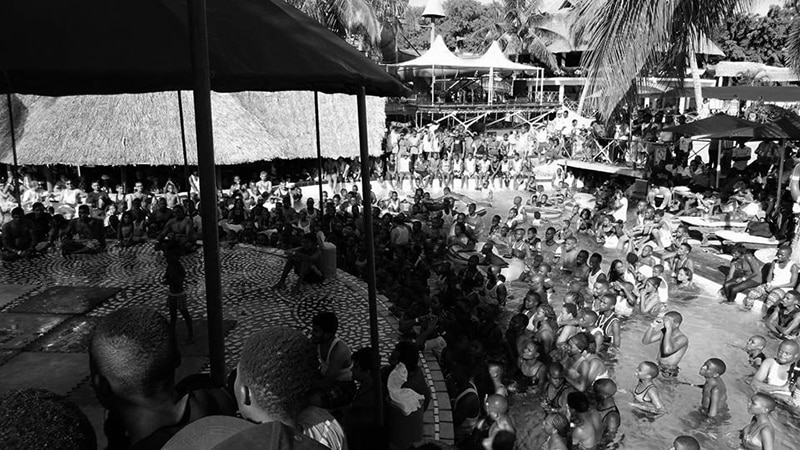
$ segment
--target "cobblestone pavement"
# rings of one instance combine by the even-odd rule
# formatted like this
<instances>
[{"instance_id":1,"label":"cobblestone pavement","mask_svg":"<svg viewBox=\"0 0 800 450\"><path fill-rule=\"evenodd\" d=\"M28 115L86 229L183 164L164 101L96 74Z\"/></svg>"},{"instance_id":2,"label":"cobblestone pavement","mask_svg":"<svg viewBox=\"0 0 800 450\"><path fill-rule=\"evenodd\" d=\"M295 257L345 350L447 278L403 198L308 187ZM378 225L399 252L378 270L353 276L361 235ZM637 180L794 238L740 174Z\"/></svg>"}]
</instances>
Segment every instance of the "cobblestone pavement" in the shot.
<instances>
[{"instance_id":1,"label":"cobblestone pavement","mask_svg":"<svg viewBox=\"0 0 800 450\"><path fill-rule=\"evenodd\" d=\"M165 268L164 258L150 243L137 247L123 249L111 246L107 252L99 255L62 257L54 252L34 260L3 263L0 269L0 298L0 372L28 358L50 355L58 361L59 355L85 354L89 335L98 318L124 306L152 306L167 316L167 286L161 283ZM285 261L281 251L245 246L220 249L222 273L223 316L227 326L235 325L225 338L226 363L230 367L235 366L244 340L252 333L266 326L285 325L300 329L310 334L311 319L318 311L334 311L340 319L339 335L353 350L369 345L369 320L366 284L341 270L336 277L317 285L304 285L299 294L290 294L287 290L275 291L270 288L278 281ZM184 257L182 261L187 273L186 287L190 311L197 325L206 317L202 255L202 251ZM41 303L42 296L64 286L100 297L80 302L73 314L46 314L48 306L71 309L52 298ZM388 311L386 298L379 296L378 321L381 354L385 362L398 337L396 321ZM449 408L449 398L442 392L428 414L427 435L433 438L451 438L451 430L440 436L439 406ZM86 392L86 378L71 386L64 384L62 393ZM433 390L440 380L440 373L425 364L429 384ZM290 287L295 279L293 273L287 283ZM184 326L179 318L179 336Z\"/></svg>"}]
</instances>

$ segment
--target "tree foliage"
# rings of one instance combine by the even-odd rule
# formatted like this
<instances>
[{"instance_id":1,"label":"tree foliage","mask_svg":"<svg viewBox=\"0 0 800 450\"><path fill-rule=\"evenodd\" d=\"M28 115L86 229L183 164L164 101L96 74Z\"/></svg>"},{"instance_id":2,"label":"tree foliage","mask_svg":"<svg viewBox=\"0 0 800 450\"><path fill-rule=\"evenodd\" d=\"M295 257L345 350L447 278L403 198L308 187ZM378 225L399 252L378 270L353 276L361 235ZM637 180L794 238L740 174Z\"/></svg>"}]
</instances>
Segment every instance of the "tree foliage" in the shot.
<instances>
[{"instance_id":1,"label":"tree foliage","mask_svg":"<svg viewBox=\"0 0 800 450\"><path fill-rule=\"evenodd\" d=\"M760 16L742 13L731 15L718 29L712 38L726 54L726 59L734 61L746 61L763 63L768 65L783 67L789 65L789 55L787 47L789 32L792 22L798 18L798 11L796 6L789 6L785 7L773 6L766 16Z\"/></svg>"},{"instance_id":2,"label":"tree foliage","mask_svg":"<svg viewBox=\"0 0 800 450\"><path fill-rule=\"evenodd\" d=\"M485 49L484 40L480 32L485 27L487 20L491 20L488 7L475 0L446 0L443 5L447 17L437 27L438 32L442 34L449 48L458 48L463 51L472 52L481 52Z\"/></svg>"}]
</instances>

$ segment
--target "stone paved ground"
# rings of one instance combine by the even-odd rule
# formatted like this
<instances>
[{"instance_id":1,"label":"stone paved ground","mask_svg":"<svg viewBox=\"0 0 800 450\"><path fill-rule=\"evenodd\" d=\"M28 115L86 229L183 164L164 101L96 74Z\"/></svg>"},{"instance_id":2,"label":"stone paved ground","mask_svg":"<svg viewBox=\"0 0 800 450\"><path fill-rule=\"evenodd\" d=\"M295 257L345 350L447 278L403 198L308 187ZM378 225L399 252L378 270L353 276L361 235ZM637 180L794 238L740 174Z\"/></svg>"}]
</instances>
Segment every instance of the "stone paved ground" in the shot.
<instances>
[{"instance_id":1,"label":"stone paved ground","mask_svg":"<svg viewBox=\"0 0 800 450\"><path fill-rule=\"evenodd\" d=\"M82 407L97 425L102 421L102 411L95 402L88 383L88 360L86 346L91 331L98 318L121 307L139 305L154 307L167 316L167 287L161 283L165 265L163 256L147 244L136 248L122 249L112 246L105 254L64 258L55 253L30 261L4 263L0 268L0 390L28 386L44 387L69 396ZM337 279L327 280L318 286L306 286L296 295L270 289L279 278L285 259L278 250L239 246L233 249L221 248L223 295L223 313L226 326L232 328L225 338L226 362L229 367L235 366L244 340L253 332L269 325L287 325L309 332L312 315L321 310L335 311L340 319L339 334L354 350L369 345L369 327L366 284L339 270ZM187 274L187 289L190 311L198 328L198 342L190 346L182 345L184 361L179 373L188 374L208 367L205 338L205 310L202 253L198 252L183 259ZM449 417L449 400L444 392L439 392L426 418L426 435L432 438L452 439L451 427L438 421L441 414ZM397 322L388 312L385 298L379 295L379 320L380 348L384 361L397 340ZM429 364L425 357L423 364L431 388L438 387L442 380L435 361ZM69 293L69 301L51 299L53 293ZM183 323L178 324L179 337L183 332ZM49 314L57 310L63 314Z\"/></svg>"}]
</instances>

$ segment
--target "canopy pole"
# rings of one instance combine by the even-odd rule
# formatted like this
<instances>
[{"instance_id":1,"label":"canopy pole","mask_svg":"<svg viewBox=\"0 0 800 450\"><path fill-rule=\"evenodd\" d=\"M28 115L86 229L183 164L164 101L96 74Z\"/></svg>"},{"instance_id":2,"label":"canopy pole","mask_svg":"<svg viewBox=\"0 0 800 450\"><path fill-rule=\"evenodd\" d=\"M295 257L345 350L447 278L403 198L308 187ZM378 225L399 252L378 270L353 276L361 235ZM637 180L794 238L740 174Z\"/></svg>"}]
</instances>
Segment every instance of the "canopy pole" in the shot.
<instances>
[{"instance_id":1,"label":"canopy pole","mask_svg":"<svg viewBox=\"0 0 800 450\"><path fill-rule=\"evenodd\" d=\"M494 84L494 68L490 66L488 87L489 89L488 104L491 105L493 104Z\"/></svg>"},{"instance_id":2,"label":"canopy pole","mask_svg":"<svg viewBox=\"0 0 800 450\"><path fill-rule=\"evenodd\" d=\"M189 175L188 160L186 140L184 118L184 114L181 91L179 89L177 92L179 110L179 114L181 135L182 145L184 164L184 177L187 184L187 193L191 193L191 185Z\"/></svg>"},{"instance_id":3,"label":"canopy pole","mask_svg":"<svg viewBox=\"0 0 800 450\"><path fill-rule=\"evenodd\" d=\"M376 289L375 256L375 246L374 241L371 186L367 129L366 94L365 88L361 86L358 92L357 103L360 150L360 160L362 180L363 199L362 203L366 240L367 269L366 274L368 289L368 301L370 324L370 338L371 342L375 384L374 397L376 408L376 416L379 420L379 425L383 428L383 409L382 382L380 374L380 354L378 328Z\"/></svg>"},{"instance_id":4,"label":"canopy pole","mask_svg":"<svg viewBox=\"0 0 800 450\"><path fill-rule=\"evenodd\" d=\"M19 175L17 154L16 147L12 101L10 93L6 93L8 111L11 142L13 162L13 180L15 192L15 196L18 206L21 206L21 196L19 182Z\"/></svg>"},{"instance_id":5,"label":"canopy pole","mask_svg":"<svg viewBox=\"0 0 800 450\"><path fill-rule=\"evenodd\" d=\"M210 70L205 0L189 0L189 17L193 86L199 174L201 195L206 195L201 201L200 210L203 229L203 250L207 304L210 375L213 381L223 386L225 381L225 361L222 322L222 296L217 211L216 198L217 190L210 93Z\"/></svg>"},{"instance_id":6,"label":"canopy pole","mask_svg":"<svg viewBox=\"0 0 800 450\"><path fill-rule=\"evenodd\" d=\"M720 184L721 170L722 143L722 139L718 139L718 152L716 166L716 173L715 186L718 190Z\"/></svg>"},{"instance_id":7,"label":"canopy pole","mask_svg":"<svg viewBox=\"0 0 800 450\"><path fill-rule=\"evenodd\" d=\"M319 200L318 209L324 207L323 202L323 165L321 153L320 125L319 110L318 91L314 91L314 101L315 121L316 141L318 172Z\"/></svg>"},{"instance_id":8,"label":"canopy pole","mask_svg":"<svg viewBox=\"0 0 800 450\"><path fill-rule=\"evenodd\" d=\"M436 66L432 65L432 78L431 95L432 105L436 104L435 103L435 84L436 82L435 67Z\"/></svg>"},{"instance_id":9,"label":"canopy pole","mask_svg":"<svg viewBox=\"0 0 800 450\"><path fill-rule=\"evenodd\" d=\"M775 208L779 207L781 199L782 176L784 169L785 159L786 145L786 141L782 138L780 148L780 152L779 167L777 177L777 187Z\"/></svg>"}]
</instances>

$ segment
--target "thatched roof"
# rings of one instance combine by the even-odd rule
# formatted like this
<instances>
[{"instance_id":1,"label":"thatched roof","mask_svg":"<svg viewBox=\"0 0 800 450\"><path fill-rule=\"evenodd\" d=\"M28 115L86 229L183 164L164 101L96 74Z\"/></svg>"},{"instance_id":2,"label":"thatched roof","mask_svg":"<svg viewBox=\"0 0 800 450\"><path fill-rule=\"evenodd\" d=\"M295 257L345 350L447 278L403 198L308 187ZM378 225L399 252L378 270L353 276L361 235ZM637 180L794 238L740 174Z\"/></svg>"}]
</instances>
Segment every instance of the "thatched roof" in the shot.
<instances>
[{"instance_id":1,"label":"thatched roof","mask_svg":"<svg viewBox=\"0 0 800 450\"><path fill-rule=\"evenodd\" d=\"M21 96L28 109L24 131L18 135L18 157L20 164L40 165L51 164L84 165L182 165L183 161L177 93L171 92L132 95L55 97ZM313 93L284 92L280 93L246 93L226 94L212 93L213 124L216 164L227 165L282 158L316 158L314 126ZM331 157L359 155L355 96L320 94L320 114L323 156ZM380 137L384 130L384 100L368 96L367 101L371 154L380 154ZM197 164L193 100L190 92L182 92L189 164ZM2 152L2 162L10 162L10 152Z\"/></svg>"}]
</instances>

